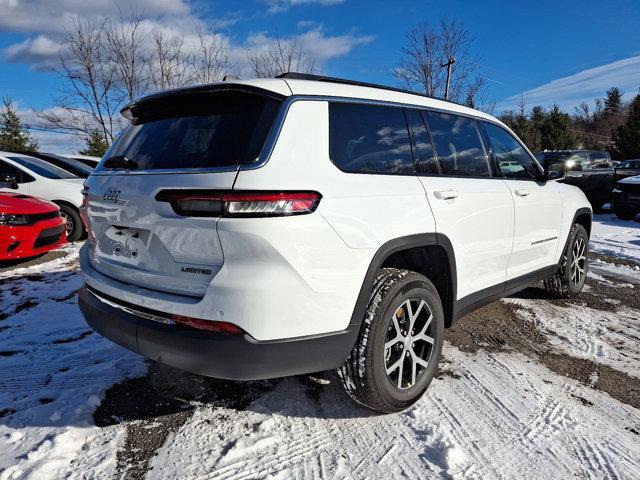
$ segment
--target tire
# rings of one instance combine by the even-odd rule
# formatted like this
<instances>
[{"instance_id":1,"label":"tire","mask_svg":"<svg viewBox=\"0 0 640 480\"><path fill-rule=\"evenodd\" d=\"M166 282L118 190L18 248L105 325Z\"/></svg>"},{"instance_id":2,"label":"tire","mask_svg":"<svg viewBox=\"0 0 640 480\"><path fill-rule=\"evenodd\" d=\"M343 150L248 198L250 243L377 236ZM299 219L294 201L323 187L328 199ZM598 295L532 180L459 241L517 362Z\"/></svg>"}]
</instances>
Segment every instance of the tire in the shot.
<instances>
[{"instance_id":1,"label":"tire","mask_svg":"<svg viewBox=\"0 0 640 480\"><path fill-rule=\"evenodd\" d=\"M83 233L83 224L79 214L76 209L68 205L59 205L60 209L60 213L67 223L67 241L72 242L79 240Z\"/></svg>"},{"instance_id":2,"label":"tire","mask_svg":"<svg viewBox=\"0 0 640 480\"><path fill-rule=\"evenodd\" d=\"M628 221L632 220L637 216L637 212L626 210L618 209L614 209L614 213L616 217L622 220L626 220Z\"/></svg>"},{"instance_id":3,"label":"tire","mask_svg":"<svg viewBox=\"0 0 640 480\"><path fill-rule=\"evenodd\" d=\"M347 393L357 402L371 409L386 413L399 412L412 405L422 396L434 377L441 354L444 330L444 315L440 298L433 284L424 276L412 271L385 268L380 270L375 280L368 307L356 342L348 358L337 371ZM410 324L414 328L412 337L410 331Z\"/></svg>"},{"instance_id":4,"label":"tire","mask_svg":"<svg viewBox=\"0 0 640 480\"><path fill-rule=\"evenodd\" d=\"M568 298L579 294L582 290L587 276L589 256L589 238L587 233L583 226L578 224L574 224L570 231L566 249L563 254L561 266L555 275L544 281L544 285L547 290L555 296L564 298Z\"/></svg>"}]
</instances>

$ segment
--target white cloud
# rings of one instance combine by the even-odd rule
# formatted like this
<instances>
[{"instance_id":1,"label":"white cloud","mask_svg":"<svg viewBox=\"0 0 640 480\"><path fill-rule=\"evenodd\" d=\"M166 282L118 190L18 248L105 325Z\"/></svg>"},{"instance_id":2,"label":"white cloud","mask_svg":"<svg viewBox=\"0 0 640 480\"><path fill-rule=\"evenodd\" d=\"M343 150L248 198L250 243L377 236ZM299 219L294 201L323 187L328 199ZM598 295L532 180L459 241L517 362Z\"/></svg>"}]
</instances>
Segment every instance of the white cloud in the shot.
<instances>
[{"instance_id":1,"label":"white cloud","mask_svg":"<svg viewBox=\"0 0 640 480\"><path fill-rule=\"evenodd\" d=\"M358 35L352 32L348 34L335 36L327 36L322 26L320 25L304 32L284 40L288 40L297 39L304 49L321 64L325 61L345 55L352 51L357 46L366 45L374 40L374 36ZM269 36L264 33L260 33L249 37L247 41L249 46L255 46L260 49L269 49L275 46L277 39Z\"/></svg>"},{"instance_id":2,"label":"white cloud","mask_svg":"<svg viewBox=\"0 0 640 480\"><path fill-rule=\"evenodd\" d=\"M607 90L612 87L619 87L626 93L627 97L637 94L640 87L640 55L623 59L593 68L583 70L575 74L557 79L538 87L510 97L500 102L496 107L497 111L513 109L523 97L528 108L537 105L547 107L557 104L566 111L573 112L574 107L585 101L591 103L596 97L602 97Z\"/></svg>"},{"instance_id":3,"label":"white cloud","mask_svg":"<svg viewBox=\"0 0 640 480\"><path fill-rule=\"evenodd\" d=\"M322 6L330 6L337 5L342 3L346 0L266 0L270 7L268 11L270 13L280 13L286 11L291 7L302 5L316 4Z\"/></svg>"},{"instance_id":4,"label":"white cloud","mask_svg":"<svg viewBox=\"0 0 640 480\"><path fill-rule=\"evenodd\" d=\"M5 58L10 62L19 62L32 64L38 69L45 69L55 64L62 50L62 44L44 35L40 35L24 40L25 41L7 47L4 51Z\"/></svg>"},{"instance_id":5,"label":"white cloud","mask_svg":"<svg viewBox=\"0 0 640 480\"><path fill-rule=\"evenodd\" d=\"M135 2L119 1L91 0L0 0L0 31L34 32L41 33L62 33L73 18L80 18L118 16L121 11L126 12L132 11L140 13L146 17L181 16L189 15L190 9L184 0L139 0Z\"/></svg>"}]
</instances>

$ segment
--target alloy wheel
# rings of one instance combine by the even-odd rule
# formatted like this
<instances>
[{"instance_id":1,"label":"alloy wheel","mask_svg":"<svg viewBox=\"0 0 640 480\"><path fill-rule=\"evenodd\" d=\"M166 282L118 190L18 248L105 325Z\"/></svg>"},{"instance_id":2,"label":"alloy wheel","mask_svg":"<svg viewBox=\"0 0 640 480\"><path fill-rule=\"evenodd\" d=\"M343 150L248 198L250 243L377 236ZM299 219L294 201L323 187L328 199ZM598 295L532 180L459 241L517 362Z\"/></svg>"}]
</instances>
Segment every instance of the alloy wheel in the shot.
<instances>
[{"instance_id":1,"label":"alloy wheel","mask_svg":"<svg viewBox=\"0 0 640 480\"><path fill-rule=\"evenodd\" d=\"M385 371L390 382L398 389L408 389L415 385L429 365L433 349L434 341L431 330L433 315L428 305L424 300L418 298L407 300L395 310L390 320L384 346Z\"/></svg>"},{"instance_id":2,"label":"alloy wheel","mask_svg":"<svg viewBox=\"0 0 640 480\"><path fill-rule=\"evenodd\" d=\"M571 281L575 286L579 286L582 282L584 278L586 270L586 242L583 238L579 237L575 240L572 251L571 276Z\"/></svg>"},{"instance_id":3,"label":"alloy wheel","mask_svg":"<svg viewBox=\"0 0 640 480\"><path fill-rule=\"evenodd\" d=\"M66 234L67 238L70 236L73 231L74 226L72 220L69 215L61 211L60 216L64 219L65 223Z\"/></svg>"}]
</instances>

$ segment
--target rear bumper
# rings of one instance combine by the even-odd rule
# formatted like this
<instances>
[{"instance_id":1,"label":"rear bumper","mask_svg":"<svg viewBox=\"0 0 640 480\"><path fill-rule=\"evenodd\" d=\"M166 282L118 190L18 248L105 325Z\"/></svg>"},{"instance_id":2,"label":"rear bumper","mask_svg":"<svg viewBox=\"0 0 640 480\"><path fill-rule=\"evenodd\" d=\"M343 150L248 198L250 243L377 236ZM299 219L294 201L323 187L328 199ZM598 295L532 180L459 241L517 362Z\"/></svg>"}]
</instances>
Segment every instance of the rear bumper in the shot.
<instances>
[{"instance_id":1,"label":"rear bumper","mask_svg":"<svg viewBox=\"0 0 640 480\"><path fill-rule=\"evenodd\" d=\"M625 192L614 192L612 198L612 207L615 209L627 210L632 211L640 211L640 194L636 195L630 195Z\"/></svg>"},{"instance_id":2,"label":"rear bumper","mask_svg":"<svg viewBox=\"0 0 640 480\"><path fill-rule=\"evenodd\" d=\"M134 315L103 301L85 287L79 291L79 306L88 324L99 334L128 349L158 362L205 376L235 380L252 380L288 376L332 369L341 365L348 355L355 341L357 331L350 330L329 334L274 341L258 341L246 333L235 335L203 331L155 321Z\"/></svg>"}]
</instances>

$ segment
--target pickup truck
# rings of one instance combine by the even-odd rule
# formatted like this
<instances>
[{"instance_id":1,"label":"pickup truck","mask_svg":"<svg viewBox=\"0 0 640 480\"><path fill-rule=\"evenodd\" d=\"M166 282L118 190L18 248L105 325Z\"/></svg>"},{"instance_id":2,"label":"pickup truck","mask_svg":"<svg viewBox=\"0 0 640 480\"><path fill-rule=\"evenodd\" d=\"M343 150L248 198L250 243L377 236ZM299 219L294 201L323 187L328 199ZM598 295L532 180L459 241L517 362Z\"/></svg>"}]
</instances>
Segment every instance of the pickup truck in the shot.
<instances>
[{"instance_id":1,"label":"pickup truck","mask_svg":"<svg viewBox=\"0 0 640 480\"><path fill-rule=\"evenodd\" d=\"M585 194L592 206L594 212L599 212L605 203L610 202L612 192L616 184L617 176L608 152L604 151L584 150L549 150L538 152L535 156L544 168L550 178L556 178L564 176L561 181L579 187Z\"/></svg>"}]
</instances>

